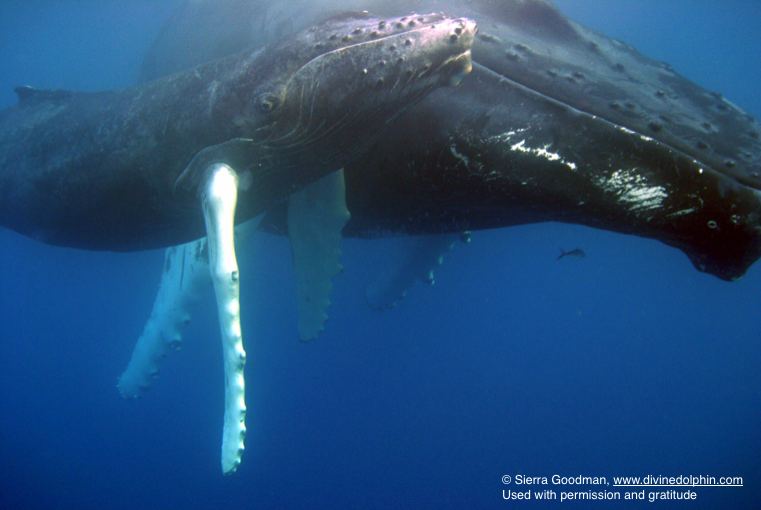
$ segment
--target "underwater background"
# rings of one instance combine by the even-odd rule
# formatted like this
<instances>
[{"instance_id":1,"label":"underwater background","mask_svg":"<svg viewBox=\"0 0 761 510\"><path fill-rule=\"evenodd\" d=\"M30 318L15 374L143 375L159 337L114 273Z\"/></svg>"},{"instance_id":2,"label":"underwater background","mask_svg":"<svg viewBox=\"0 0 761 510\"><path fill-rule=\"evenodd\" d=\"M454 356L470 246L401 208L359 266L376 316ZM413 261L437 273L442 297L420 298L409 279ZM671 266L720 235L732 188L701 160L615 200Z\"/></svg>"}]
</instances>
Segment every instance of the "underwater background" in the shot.
<instances>
[{"instance_id":1,"label":"underwater background","mask_svg":"<svg viewBox=\"0 0 761 510\"><path fill-rule=\"evenodd\" d=\"M444 509L525 507L624 508L648 505L648 501L504 501L502 491L546 488L502 484L502 476L607 476L686 475L741 476L744 487L696 487L697 500L654 503L693 509L761 508L761 264L754 265L743 279L729 284L695 270L684 254L659 242L577 226L552 223L474 233L470 245L458 244L436 272L435 286L417 285L394 310L378 314L365 305L361 293L393 251L395 240L343 241L344 274L335 279L329 323L320 339L304 345L296 337L296 292L288 240L260 234L248 247L239 247L248 406L246 453L236 475L223 477L219 463L224 397L219 328L211 290L195 312L181 351L170 355L148 394L136 403L122 399L115 387L152 307L163 259L163 250L127 254L99 253L50 247L0 228L0 509L431 508ZM0 108L15 104L15 85L95 91L134 85L143 55L179 1L65 1L0 1ZM651 58L668 62L681 74L761 117L761 2L737 0L557 0L556 5L573 20L627 42ZM584 249L585 259L556 261L559 247ZM556 492L592 488L550 485Z\"/></svg>"}]
</instances>

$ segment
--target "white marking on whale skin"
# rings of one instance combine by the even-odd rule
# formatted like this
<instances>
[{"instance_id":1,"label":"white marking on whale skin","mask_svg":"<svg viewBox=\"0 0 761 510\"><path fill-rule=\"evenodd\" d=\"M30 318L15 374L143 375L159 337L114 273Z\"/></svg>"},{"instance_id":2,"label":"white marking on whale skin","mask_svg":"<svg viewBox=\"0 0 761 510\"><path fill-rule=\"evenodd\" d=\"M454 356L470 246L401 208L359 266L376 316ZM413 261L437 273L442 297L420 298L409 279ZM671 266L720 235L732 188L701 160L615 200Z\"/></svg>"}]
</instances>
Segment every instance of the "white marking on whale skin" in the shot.
<instances>
[{"instance_id":1,"label":"white marking on whale skin","mask_svg":"<svg viewBox=\"0 0 761 510\"><path fill-rule=\"evenodd\" d=\"M460 164L464 164L466 168L470 169L469 164L469 158L463 154L459 153L456 149L456 144L451 144L450 149L451 153L459 160L459 162L455 167L459 166Z\"/></svg>"},{"instance_id":2,"label":"white marking on whale skin","mask_svg":"<svg viewBox=\"0 0 761 510\"><path fill-rule=\"evenodd\" d=\"M747 116L748 115L746 111L741 108L731 101L726 99L722 97L721 100L724 103L737 111L738 114Z\"/></svg>"},{"instance_id":3,"label":"white marking on whale skin","mask_svg":"<svg viewBox=\"0 0 761 510\"><path fill-rule=\"evenodd\" d=\"M675 212L666 216L666 218L670 218L669 219L685 215L690 214L698 210L696 209L698 208L694 207L692 208L686 209Z\"/></svg>"},{"instance_id":4,"label":"white marking on whale skin","mask_svg":"<svg viewBox=\"0 0 761 510\"><path fill-rule=\"evenodd\" d=\"M491 137L490 140L496 142L502 142L509 141L511 137L515 136L516 134L520 134L528 130L526 128L519 128L521 129L514 130L497 135Z\"/></svg>"},{"instance_id":5,"label":"white marking on whale skin","mask_svg":"<svg viewBox=\"0 0 761 510\"><path fill-rule=\"evenodd\" d=\"M643 176L632 172L637 169L627 170L620 169L607 177L603 176L597 177L594 181L603 191L617 195L619 201L628 205L630 210L636 214L641 215L661 207L663 199L669 197L663 186L648 186L647 179Z\"/></svg>"},{"instance_id":6,"label":"white marking on whale skin","mask_svg":"<svg viewBox=\"0 0 761 510\"><path fill-rule=\"evenodd\" d=\"M693 207L693 208L686 209L678 211L667 216L667 218L672 218L685 215L690 214L696 211L698 209Z\"/></svg>"},{"instance_id":7,"label":"white marking on whale skin","mask_svg":"<svg viewBox=\"0 0 761 510\"><path fill-rule=\"evenodd\" d=\"M209 97L208 114L211 118L213 114L213 108L217 101L217 91L219 86L219 82L217 80L213 80L209 87L210 92Z\"/></svg>"},{"instance_id":8,"label":"white marking on whale skin","mask_svg":"<svg viewBox=\"0 0 761 510\"><path fill-rule=\"evenodd\" d=\"M525 153L533 154L540 157L543 157L549 161L558 161L567 166L573 171L577 170L577 165L572 162L568 162L558 154L553 152L549 152L548 149L551 145L547 144L540 148L534 148L526 147L525 144L526 140L523 140L515 144L511 145L511 151L519 151Z\"/></svg>"},{"instance_id":9,"label":"white marking on whale skin","mask_svg":"<svg viewBox=\"0 0 761 510\"><path fill-rule=\"evenodd\" d=\"M517 143L511 145L509 150L533 154L537 156L543 157L550 161L558 161L567 166L573 171L577 170L577 165L573 162L569 162L564 159L557 153L549 152L550 144L546 144L540 148L531 148L525 146L526 140L524 139ZM523 132L527 131L527 128L522 128L510 131L491 137L490 141L497 142L509 142L512 137Z\"/></svg>"}]
</instances>

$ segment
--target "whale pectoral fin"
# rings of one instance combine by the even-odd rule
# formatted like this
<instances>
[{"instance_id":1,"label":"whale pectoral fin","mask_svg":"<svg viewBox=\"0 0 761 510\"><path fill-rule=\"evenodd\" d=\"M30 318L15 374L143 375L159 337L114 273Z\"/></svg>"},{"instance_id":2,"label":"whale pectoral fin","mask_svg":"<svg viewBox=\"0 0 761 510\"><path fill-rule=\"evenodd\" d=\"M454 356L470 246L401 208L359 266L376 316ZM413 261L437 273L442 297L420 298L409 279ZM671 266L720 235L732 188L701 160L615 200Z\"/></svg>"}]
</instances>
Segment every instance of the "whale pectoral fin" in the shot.
<instances>
[{"instance_id":1,"label":"whale pectoral fin","mask_svg":"<svg viewBox=\"0 0 761 510\"><path fill-rule=\"evenodd\" d=\"M172 348L180 349L182 340L182 330L190 321L190 310L200 299L202 292L212 284L209 268L207 241L205 238L196 241L166 249L164 269L151 314L137 343L127 368L119 378L118 389L125 398L137 398L148 389L151 379L157 377L160 363L167 355Z\"/></svg>"},{"instance_id":2,"label":"whale pectoral fin","mask_svg":"<svg viewBox=\"0 0 761 510\"><path fill-rule=\"evenodd\" d=\"M157 377L160 364L172 349L181 349L183 329L190 323L192 309L201 298L203 292L212 287L210 270L207 237L195 241L166 249L161 281L150 316L136 345L127 368L118 380L118 389L125 398L138 398L148 390L151 379ZM260 217L235 227L235 241L238 246L249 239L256 230L261 219Z\"/></svg>"},{"instance_id":3,"label":"whale pectoral fin","mask_svg":"<svg viewBox=\"0 0 761 510\"><path fill-rule=\"evenodd\" d=\"M240 322L239 277L234 241L234 219L237 200L238 175L228 166L223 164L214 164L205 171L206 178L201 185L200 191L207 232L211 275L216 295L222 339L225 380L225 410L221 463L224 474L232 474L240 463L244 447L246 412L244 370L246 355L243 348Z\"/></svg>"},{"instance_id":4,"label":"whale pectoral fin","mask_svg":"<svg viewBox=\"0 0 761 510\"><path fill-rule=\"evenodd\" d=\"M443 262L443 256L451 250L458 239L469 243L469 234L450 234L423 236L402 240L402 245L397 255L379 275L375 281L365 288L365 300L370 307L377 310L393 308L397 302L405 297L408 290L414 285L417 280L430 284L434 284L433 270Z\"/></svg>"},{"instance_id":5,"label":"whale pectoral fin","mask_svg":"<svg viewBox=\"0 0 761 510\"><path fill-rule=\"evenodd\" d=\"M309 341L317 337L322 330L327 319L326 311L330 305L329 296L332 286L331 279L341 272L342 268L338 261L341 254L339 246L342 236L342 230L350 216L345 200L345 187L343 170L339 170L311 184L303 190L291 196L288 205L288 225L298 289L298 308L299 318L298 333L300 341Z\"/></svg>"}]
</instances>

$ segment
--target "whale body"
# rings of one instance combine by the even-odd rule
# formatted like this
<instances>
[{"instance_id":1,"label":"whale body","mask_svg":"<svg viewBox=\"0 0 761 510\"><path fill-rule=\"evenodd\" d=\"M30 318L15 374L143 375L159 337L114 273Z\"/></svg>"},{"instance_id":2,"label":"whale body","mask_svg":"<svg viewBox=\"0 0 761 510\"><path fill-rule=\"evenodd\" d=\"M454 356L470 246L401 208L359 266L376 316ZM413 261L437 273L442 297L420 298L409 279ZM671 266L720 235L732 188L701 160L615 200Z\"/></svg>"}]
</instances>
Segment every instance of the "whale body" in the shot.
<instances>
[{"instance_id":1,"label":"whale body","mask_svg":"<svg viewBox=\"0 0 761 510\"><path fill-rule=\"evenodd\" d=\"M679 75L667 64L649 59L626 44L577 24L546 0L423 1L370 3L369 8L382 12L403 7L421 12L439 8L475 19L481 28L473 47L474 69L457 90L440 90L406 113L402 121L386 133L362 158L346 166L347 206L352 215L343 232L345 237L440 234L550 221L573 223L655 239L684 251L696 268L725 280L740 278L761 255L761 129L756 120L717 93L704 89ZM175 70L254 39L262 41L340 6L353 6L357 1L307 2L295 10L278 1L248 2L229 0L225 2L193 2L186 4L164 30L143 62L144 78ZM240 30L219 35L225 44L208 45L218 16L228 20L233 11ZM285 208L271 211L260 225L264 231L286 233Z\"/></svg>"},{"instance_id":2,"label":"whale body","mask_svg":"<svg viewBox=\"0 0 761 510\"><path fill-rule=\"evenodd\" d=\"M261 49L243 45L236 53L132 88L93 93L18 87L19 104L0 112L0 225L50 244L100 250L127 251L165 247L204 236L204 222L197 193L205 168L214 161L232 165L243 176L236 221L245 221L269 209L313 180L338 170L367 147L398 114L437 87L456 80L469 69L470 30L458 36L460 22L436 13L413 25L356 12L337 16Z\"/></svg>"}]
</instances>

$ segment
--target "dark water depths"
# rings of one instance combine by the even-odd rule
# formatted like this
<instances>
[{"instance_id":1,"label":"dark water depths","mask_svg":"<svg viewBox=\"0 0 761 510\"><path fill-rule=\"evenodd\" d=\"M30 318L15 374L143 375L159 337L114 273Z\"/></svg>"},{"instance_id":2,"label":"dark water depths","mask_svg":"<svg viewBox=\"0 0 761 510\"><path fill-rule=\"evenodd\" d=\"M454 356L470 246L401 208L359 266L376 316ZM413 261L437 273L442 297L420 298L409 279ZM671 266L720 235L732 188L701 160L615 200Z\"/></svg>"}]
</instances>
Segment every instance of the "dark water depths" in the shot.
<instances>
[{"instance_id":1,"label":"dark water depths","mask_svg":"<svg viewBox=\"0 0 761 510\"><path fill-rule=\"evenodd\" d=\"M683 253L651 241L569 225L551 224L475 233L471 245L457 245L437 274L434 288L417 286L395 310L378 315L363 305L362 291L393 246L393 241L345 241L344 274L336 280L330 321L322 338L304 346L295 335L295 286L287 241L261 235L240 255L244 330L249 362L246 368L249 431L243 464L233 477L222 477L219 465L223 403L223 377L216 312L211 294L197 311L183 350L170 356L148 396L136 404L120 399L115 384L149 313L159 279L162 251L121 255L52 248L0 229L0 509L412 508L497 508L539 506L537 502L503 501L503 489L525 492L538 486L502 485L501 476L606 476L612 485L614 476L683 475L742 476L742 488L696 488L696 501L656 503L687 508L758 508L761 503L761 320L761 266L754 266L743 280L730 284L695 271ZM98 90L131 85L142 56L177 1L0 2L0 107L14 104L13 85ZM670 62L678 72L760 116L761 3L740 1L563 1L557 5L572 18L631 44L647 56ZM562 502L572 508L635 508L648 502ZM556 261L559 246L584 249L585 259ZM557 492L591 489L549 485Z\"/></svg>"}]
</instances>

